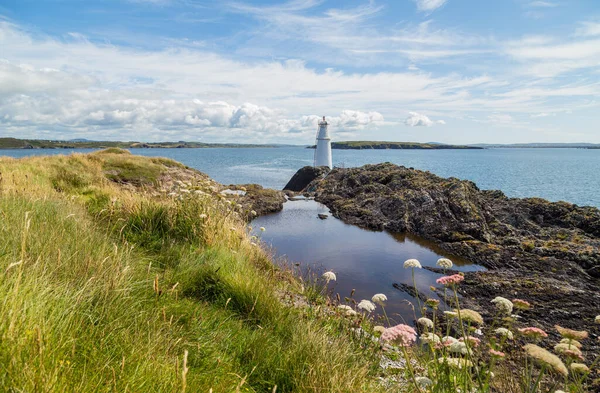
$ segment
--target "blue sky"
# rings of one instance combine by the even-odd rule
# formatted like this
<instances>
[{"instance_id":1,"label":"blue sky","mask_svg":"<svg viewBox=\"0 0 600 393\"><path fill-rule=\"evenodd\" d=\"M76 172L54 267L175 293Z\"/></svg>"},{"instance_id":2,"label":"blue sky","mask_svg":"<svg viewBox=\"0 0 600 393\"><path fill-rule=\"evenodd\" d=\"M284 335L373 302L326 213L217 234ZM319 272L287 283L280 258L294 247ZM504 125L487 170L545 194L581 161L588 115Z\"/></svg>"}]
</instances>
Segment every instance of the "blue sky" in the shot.
<instances>
[{"instance_id":1,"label":"blue sky","mask_svg":"<svg viewBox=\"0 0 600 393\"><path fill-rule=\"evenodd\" d=\"M297 0L288 1L112 0L6 0L0 1L0 136L52 139L82 138L156 141L171 140L197 140L215 142L310 143L314 138L318 116L327 115L335 140L439 141L449 143L600 142L600 3L596 0L447 0L343 1Z\"/></svg>"}]
</instances>

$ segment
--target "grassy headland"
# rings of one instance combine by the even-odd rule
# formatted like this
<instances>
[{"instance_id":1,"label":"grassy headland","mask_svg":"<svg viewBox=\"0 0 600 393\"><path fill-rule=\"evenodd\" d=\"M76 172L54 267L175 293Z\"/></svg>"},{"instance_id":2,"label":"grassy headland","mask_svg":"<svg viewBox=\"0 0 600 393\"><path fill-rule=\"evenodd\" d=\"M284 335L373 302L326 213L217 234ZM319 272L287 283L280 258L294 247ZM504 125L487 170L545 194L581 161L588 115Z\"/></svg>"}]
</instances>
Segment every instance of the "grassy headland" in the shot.
<instances>
[{"instance_id":1,"label":"grassy headland","mask_svg":"<svg viewBox=\"0 0 600 393\"><path fill-rule=\"evenodd\" d=\"M331 142L332 149L353 149L357 150L364 149L420 149L427 150L450 149L483 149L479 147L460 145L452 145L432 143L402 142L371 141L345 141L343 142ZM311 148L315 148L315 145L308 147Z\"/></svg>"},{"instance_id":2,"label":"grassy headland","mask_svg":"<svg viewBox=\"0 0 600 393\"><path fill-rule=\"evenodd\" d=\"M0 149L63 149L86 148L96 148L101 149L114 147L126 149L133 148L212 148L219 147L223 148L258 147L277 147L273 145L239 144L230 143L232 144L192 142L181 141L177 142L150 142L146 143L133 141L129 142L115 141L99 141L77 140L69 141L47 140L28 139L6 138L0 138Z\"/></svg>"},{"instance_id":3,"label":"grassy headland","mask_svg":"<svg viewBox=\"0 0 600 393\"><path fill-rule=\"evenodd\" d=\"M282 297L306 291L299 281L275 267L267 254L248 235L242 207L219 194L219 185L204 175L171 160L134 156L117 148L84 155L0 159L0 290L2 301L0 309L0 391L36 392L376 392L371 358L336 327L336 319L312 316L306 311L284 305Z\"/></svg>"}]
</instances>

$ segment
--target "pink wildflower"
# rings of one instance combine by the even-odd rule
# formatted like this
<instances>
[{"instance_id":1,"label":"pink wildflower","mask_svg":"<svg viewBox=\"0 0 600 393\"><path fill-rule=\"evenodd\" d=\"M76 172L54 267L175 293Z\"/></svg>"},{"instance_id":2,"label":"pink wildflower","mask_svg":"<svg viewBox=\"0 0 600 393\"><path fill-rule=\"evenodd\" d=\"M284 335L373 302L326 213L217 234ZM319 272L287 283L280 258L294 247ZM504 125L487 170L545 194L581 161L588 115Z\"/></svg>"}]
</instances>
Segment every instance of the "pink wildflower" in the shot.
<instances>
[{"instance_id":1,"label":"pink wildflower","mask_svg":"<svg viewBox=\"0 0 600 393\"><path fill-rule=\"evenodd\" d=\"M504 358L506 353L492 349L490 349L489 352L491 356L499 358Z\"/></svg>"},{"instance_id":2,"label":"pink wildflower","mask_svg":"<svg viewBox=\"0 0 600 393\"><path fill-rule=\"evenodd\" d=\"M541 329L534 327L525 327L527 328L522 328L518 329L520 333L524 335L524 336L536 338L543 338L548 337L547 333Z\"/></svg>"},{"instance_id":3,"label":"pink wildflower","mask_svg":"<svg viewBox=\"0 0 600 393\"><path fill-rule=\"evenodd\" d=\"M436 281L436 283L441 284L447 286L451 285L455 285L463 281L464 279L463 275L457 274L453 274L455 275L439 277Z\"/></svg>"},{"instance_id":4,"label":"pink wildflower","mask_svg":"<svg viewBox=\"0 0 600 393\"><path fill-rule=\"evenodd\" d=\"M478 338L472 336L468 336L467 339L469 342L473 347L477 347L480 343L482 341ZM463 342L465 341L463 337L459 338L459 341Z\"/></svg>"},{"instance_id":5,"label":"pink wildflower","mask_svg":"<svg viewBox=\"0 0 600 393\"><path fill-rule=\"evenodd\" d=\"M396 342L400 346L406 347L410 345L416 341L416 331L411 327L404 324L400 324L395 326L388 328L384 330L381 336L381 341L387 341Z\"/></svg>"},{"instance_id":6,"label":"pink wildflower","mask_svg":"<svg viewBox=\"0 0 600 393\"><path fill-rule=\"evenodd\" d=\"M583 361L584 359L584 358L581 353L574 350L565 350L562 354L569 358Z\"/></svg>"}]
</instances>

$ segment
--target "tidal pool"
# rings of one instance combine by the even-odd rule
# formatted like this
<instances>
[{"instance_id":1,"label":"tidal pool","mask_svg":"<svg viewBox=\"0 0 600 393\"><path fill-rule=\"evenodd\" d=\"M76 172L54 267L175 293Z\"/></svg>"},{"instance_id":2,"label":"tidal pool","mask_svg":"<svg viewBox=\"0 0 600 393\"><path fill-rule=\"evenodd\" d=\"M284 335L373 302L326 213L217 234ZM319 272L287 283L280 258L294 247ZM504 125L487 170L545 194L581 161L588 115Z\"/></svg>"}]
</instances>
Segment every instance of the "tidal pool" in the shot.
<instances>
[{"instance_id":1,"label":"tidal pool","mask_svg":"<svg viewBox=\"0 0 600 393\"><path fill-rule=\"evenodd\" d=\"M369 299L376 293L383 293L388 297L386 312L389 318L395 322L412 322L414 318L413 310L410 303L416 300L408 294L393 287L394 283L412 285L411 269L404 269L403 264L406 259L417 258L423 266L436 267L437 260L442 257L450 258L455 264L454 270L464 271L483 270L480 266L472 264L463 259L444 252L428 241L409 235L370 231L345 223L331 215L327 207L312 200L287 201L281 212L257 218L252 223L254 235L259 236L265 245L272 247L275 256L281 263L299 267L302 273L311 272L320 276L325 271L332 270L337 276L337 282L328 284L333 296L338 292L341 298L348 297L354 288L354 300ZM428 297L437 297L429 288L441 274L437 274L424 269L415 269L415 280L420 291ZM323 220L318 218L319 213L329 214L328 218ZM260 232L259 227L264 227L266 231ZM381 312L379 305L377 311Z\"/></svg>"}]
</instances>

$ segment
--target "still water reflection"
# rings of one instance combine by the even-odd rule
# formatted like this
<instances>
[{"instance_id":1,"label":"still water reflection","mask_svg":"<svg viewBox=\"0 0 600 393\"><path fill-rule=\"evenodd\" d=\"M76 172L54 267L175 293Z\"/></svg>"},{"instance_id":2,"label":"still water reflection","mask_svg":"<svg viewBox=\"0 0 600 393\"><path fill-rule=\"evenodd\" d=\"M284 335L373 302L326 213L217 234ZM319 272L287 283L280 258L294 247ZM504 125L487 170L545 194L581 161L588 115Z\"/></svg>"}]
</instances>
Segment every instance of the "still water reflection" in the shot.
<instances>
[{"instance_id":1,"label":"still water reflection","mask_svg":"<svg viewBox=\"0 0 600 393\"><path fill-rule=\"evenodd\" d=\"M335 271L338 280L333 285L334 293L339 293L342 298L349 295L352 289L356 290L354 297L357 301L370 298L376 293L384 293L388 298L386 309L388 316L398 322L413 320L413 312L408 302L415 300L410 295L394 288L393 283L403 283L412 285L411 270L403 268L403 263L406 259L417 258L423 266L436 267L436 260L443 256L451 259L455 262L456 270L465 271L479 270L483 268L444 252L429 242L412 236L370 231L346 224L330 215L327 219L322 220L317 217L318 212L329 214L328 207L311 200L285 202L283 211L271 215L260 217L253 221L254 234L261 237L263 242L273 247L275 255L286 260L290 263L300 263L301 268L311 270L319 274L327 270ZM436 297L429 288L440 275L424 269L417 269L415 277L419 290L427 296ZM265 232L256 231L261 226L266 228Z\"/></svg>"}]
</instances>

